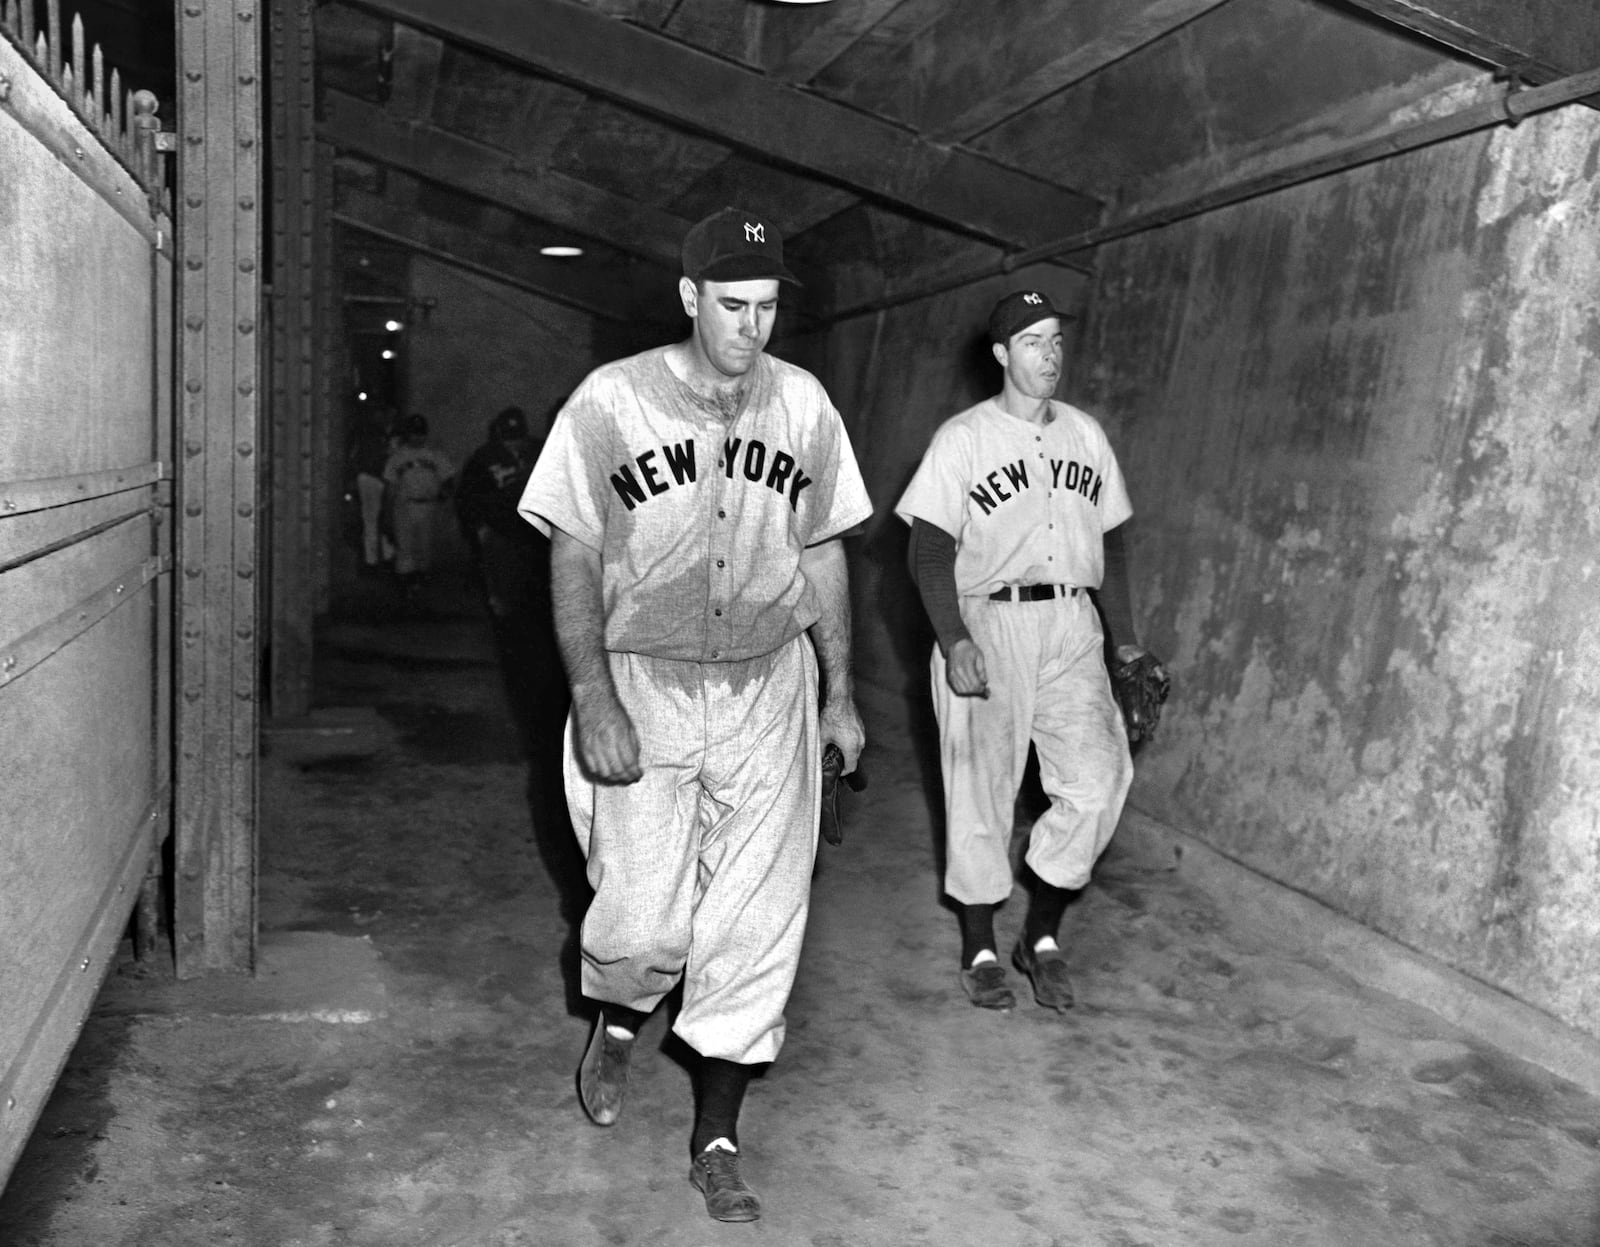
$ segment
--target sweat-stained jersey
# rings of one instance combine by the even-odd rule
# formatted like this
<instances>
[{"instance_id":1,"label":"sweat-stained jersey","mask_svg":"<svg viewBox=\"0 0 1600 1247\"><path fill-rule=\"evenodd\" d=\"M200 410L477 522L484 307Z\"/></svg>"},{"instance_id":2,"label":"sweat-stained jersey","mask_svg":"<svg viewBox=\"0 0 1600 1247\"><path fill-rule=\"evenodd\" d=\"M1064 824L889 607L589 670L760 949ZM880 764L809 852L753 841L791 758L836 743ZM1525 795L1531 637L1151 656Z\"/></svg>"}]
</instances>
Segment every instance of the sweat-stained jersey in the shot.
<instances>
[{"instance_id":1,"label":"sweat-stained jersey","mask_svg":"<svg viewBox=\"0 0 1600 1247\"><path fill-rule=\"evenodd\" d=\"M1092 416L1066 403L1051 399L1052 421L1040 424L1014 417L990 398L945 421L936 431L918 469L895 509L908 524L917 517L944 530L958 541L954 577L961 596L986 596L1005 585L1052 584L1099 588L1104 572L1103 533L1126 521L1133 512L1122 475L1104 431Z\"/></svg>"},{"instance_id":2,"label":"sweat-stained jersey","mask_svg":"<svg viewBox=\"0 0 1600 1247\"><path fill-rule=\"evenodd\" d=\"M872 509L843 423L820 383L805 370L762 353L752 367L745 406L731 424L671 371L665 346L598 368L585 379L560 411L519 505L520 514L547 535L553 525L602 555L606 650L701 662L740 661L773 652L816 622L821 609L798 564L804 548L846 533L870 517Z\"/></svg>"}]
</instances>

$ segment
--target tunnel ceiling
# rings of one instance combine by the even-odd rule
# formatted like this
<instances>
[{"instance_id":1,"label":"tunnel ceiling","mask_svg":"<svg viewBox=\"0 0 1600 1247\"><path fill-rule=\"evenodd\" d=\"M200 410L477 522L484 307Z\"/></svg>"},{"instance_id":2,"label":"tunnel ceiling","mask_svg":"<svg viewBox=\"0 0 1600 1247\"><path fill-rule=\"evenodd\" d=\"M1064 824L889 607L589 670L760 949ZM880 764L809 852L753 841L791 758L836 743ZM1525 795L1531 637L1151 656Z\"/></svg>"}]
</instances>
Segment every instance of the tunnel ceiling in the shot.
<instances>
[{"instance_id":1,"label":"tunnel ceiling","mask_svg":"<svg viewBox=\"0 0 1600 1247\"><path fill-rule=\"evenodd\" d=\"M1333 153L1492 91L1535 85L1600 65L1600 8L1590 0L931 0L842 0L803 4L734 0L363 0L317 6L318 136L336 149L335 205L343 249L400 245L612 319L673 321L678 240L691 221L730 202L767 215L780 225L807 283L797 311L812 322L936 290L955 274L996 272L1018 256L1091 269L1095 229ZM544 260L538 245L574 241L586 249L579 260Z\"/></svg>"}]
</instances>

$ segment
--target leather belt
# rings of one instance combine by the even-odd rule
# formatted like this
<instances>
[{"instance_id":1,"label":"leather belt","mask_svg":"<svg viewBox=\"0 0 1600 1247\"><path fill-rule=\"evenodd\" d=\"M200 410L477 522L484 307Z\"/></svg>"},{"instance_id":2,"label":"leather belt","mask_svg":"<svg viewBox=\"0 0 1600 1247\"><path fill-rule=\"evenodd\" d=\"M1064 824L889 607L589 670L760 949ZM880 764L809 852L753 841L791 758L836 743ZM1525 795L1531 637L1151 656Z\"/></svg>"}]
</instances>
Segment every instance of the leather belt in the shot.
<instances>
[{"instance_id":1,"label":"leather belt","mask_svg":"<svg viewBox=\"0 0 1600 1247\"><path fill-rule=\"evenodd\" d=\"M1037 601L1074 596L1081 591L1078 587L1050 584L1032 584L1034 585L1006 586L993 592L989 596L992 601Z\"/></svg>"}]
</instances>

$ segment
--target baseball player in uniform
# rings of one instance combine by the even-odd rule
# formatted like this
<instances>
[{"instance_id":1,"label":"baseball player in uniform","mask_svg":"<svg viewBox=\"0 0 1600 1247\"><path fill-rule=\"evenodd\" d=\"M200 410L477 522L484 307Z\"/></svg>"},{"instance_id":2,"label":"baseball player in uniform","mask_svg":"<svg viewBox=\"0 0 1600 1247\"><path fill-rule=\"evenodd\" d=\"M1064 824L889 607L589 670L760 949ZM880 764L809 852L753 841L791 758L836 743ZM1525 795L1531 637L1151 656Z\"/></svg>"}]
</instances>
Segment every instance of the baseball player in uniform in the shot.
<instances>
[{"instance_id":1,"label":"baseball player in uniform","mask_svg":"<svg viewBox=\"0 0 1600 1247\"><path fill-rule=\"evenodd\" d=\"M699 1057L690 1176L717 1220L754 1221L761 1205L740 1174L737 1120L752 1067L777 1057L805 926L818 831L821 750L836 742L853 771L864 740L849 669L849 597L841 537L870 517L871 509L843 423L817 379L765 353L782 282L792 282L775 225L758 215L729 207L696 224L684 239L680 297L693 326L687 340L603 366L587 376L559 413L520 504L520 513L552 538L553 615L572 694L565 763L568 804L595 894L581 927L582 987L600 1015L579 1069L580 1099L594 1122L609 1126L620 1113L636 1031L658 1002L681 980L684 996L673 1029Z\"/></svg>"},{"instance_id":2,"label":"baseball player in uniform","mask_svg":"<svg viewBox=\"0 0 1600 1247\"><path fill-rule=\"evenodd\" d=\"M1120 532L1132 509L1116 459L1099 423L1080 409L1053 399L1064 359L1060 315L1041 291L1012 292L996 302L988 326L993 354L1005 372L1001 392L941 424L895 511L912 527L908 562L938 639L931 661L932 695L939 729L947 834L946 893L958 903L962 927L961 982L978 1007L1009 1009L1016 1003L995 947L993 909L1009 897L1014 883L1009 853L1016 800L1031 741L1050 806L1032 827L1026 860L1035 878L1030 903L1011 961L1031 982L1037 1003L1060 1011L1072 1005L1073 991L1057 935L1066 903L1083 886L1116 827L1133 774L1128 740L1109 684L1101 619L1089 591L1098 589L1119 658L1136 656Z\"/></svg>"},{"instance_id":3,"label":"baseball player in uniform","mask_svg":"<svg viewBox=\"0 0 1600 1247\"><path fill-rule=\"evenodd\" d=\"M429 422L420 414L411 414L402 425L402 444L391 453L383 472L393 524L395 550L394 571L408 594L414 593L421 578L432 569L435 527L441 503L448 497L454 468L447 456L428 444Z\"/></svg>"}]
</instances>

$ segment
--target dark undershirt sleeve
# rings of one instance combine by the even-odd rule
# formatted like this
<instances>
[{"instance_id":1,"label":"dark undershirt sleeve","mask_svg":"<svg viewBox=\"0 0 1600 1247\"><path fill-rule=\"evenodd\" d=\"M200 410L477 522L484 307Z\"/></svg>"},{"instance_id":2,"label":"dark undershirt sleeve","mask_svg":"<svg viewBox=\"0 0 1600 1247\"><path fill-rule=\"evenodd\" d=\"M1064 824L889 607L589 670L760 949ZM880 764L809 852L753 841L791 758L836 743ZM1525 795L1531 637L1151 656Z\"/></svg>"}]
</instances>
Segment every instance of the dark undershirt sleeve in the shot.
<instances>
[{"instance_id":1,"label":"dark undershirt sleeve","mask_svg":"<svg viewBox=\"0 0 1600 1247\"><path fill-rule=\"evenodd\" d=\"M1123 529L1120 525L1104 534L1105 566L1103 583L1097 595L1112 648L1128 645L1138 646L1132 616L1128 577L1127 561Z\"/></svg>"},{"instance_id":2,"label":"dark undershirt sleeve","mask_svg":"<svg viewBox=\"0 0 1600 1247\"><path fill-rule=\"evenodd\" d=\"M918 588L921 598L942 650L947 655L955 644L971 636L961 617L954 573L956 539L937 525L915 518L912 523L908 554L908 569Z\"/></svg>"}]
</instances>

